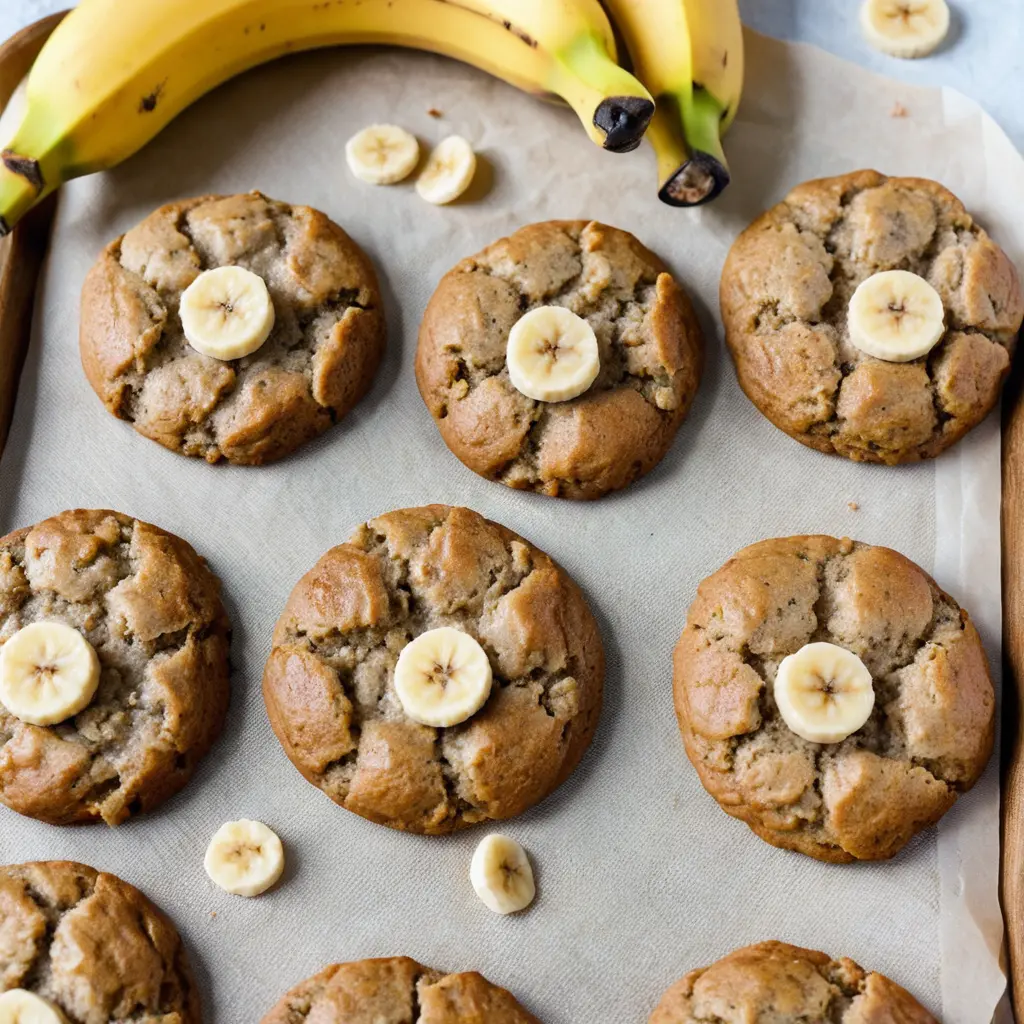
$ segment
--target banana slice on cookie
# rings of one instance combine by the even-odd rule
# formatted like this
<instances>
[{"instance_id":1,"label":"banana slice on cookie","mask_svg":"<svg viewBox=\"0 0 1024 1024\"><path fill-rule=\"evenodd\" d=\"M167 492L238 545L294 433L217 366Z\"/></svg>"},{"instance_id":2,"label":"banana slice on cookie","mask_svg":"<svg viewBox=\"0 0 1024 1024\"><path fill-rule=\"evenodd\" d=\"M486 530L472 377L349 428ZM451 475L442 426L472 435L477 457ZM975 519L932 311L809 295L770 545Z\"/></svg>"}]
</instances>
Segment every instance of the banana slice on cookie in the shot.
<instances>
[{"instance_id":1,"label":"banana slice on cookie","mask_svg":"<svg viewBox=\"0 0 1024 1024\"><path fill-rule=\"evenodd\" d=\"M918 58L932 53L944 40L949 30L950 14L946 0L865 0L859 12L862 30L869 43L882 52L899 58Z\"/></svg>"},{"instance_id":2,"label":"banana slice on cookie","mask_svg":"<svg viewBox=\"0 0 1024 1024\"><path fill-rule=\"evenodd\" d=\"M73 716L88 706L96 691L100 676L100 666L96 650L76 629L59 622L41 621L27 625L12 636L0 648L0 701L10 713L25 723L38 726L55 725Z\"/></svg>"},{"instance_id":3,"label":"banana slice on cookie","mask_svg":"<svg viewBox=\"0 0 1024 1024\"><path fill-rule=\"evenodd\" d=\"M421 634L404 647L399 656L394 675L395 689L407 716L421 724L437 727L452 726L465 721L482 708L488 699L492 684L492 670L486 654L478 642L467 633L452 627L440 627Z\"/></svg>"},{"instance_id":4,"label":"banana slice on cookie","mask_svg":"<svg viewBox=\"0 0 1024 1024\"><path fill-rule=\"evenodd\" d=\"M782 718L791 731L807 741L826 744L840 742L863 727L870 717L875 700L871 674L861 660L851 651L828 642L812 642L783 659L778 668L774 684L774 697Z\"/></svg>"},{"instance_id":5,"label":"banana slice on cookie","mask_svg":"<svg viewBox=\"0 0 1024 1024\"><path fill-rule=\"evenodd\" d=\"M416 189L421 198L435 205L443 205L454 201L468 189L476 172L476 156L469 142L460 136L450 136L439 143L432 151L423 170L416 181Z\"/></svg>"},{"instance_id":6,"label":"banana slice on cookie","mask_svg":"<svg viewBox=\"0 0 1024 1024\"><path fill-rule=\"evenodd\" d=\"M905 270L890 270L874 274L859 284L849 302L847 323L850 340L860 350L876 358L893 362L908 362L926 355L940 340L945 330L943 301L931 284L922 277Z\"/></svg>"},{"instance_id":7,"label":"banana slice on cookie","mask_svg":"<svg viewBox=\"0 0 1024 1024\"><path fill-rule=\"evenodd\" d=\"M413 135L399 126L387 124L375 124L364 128L348 140L345 147L346 159L350 170L355 177L364 182L377 185L387 185L402 181L413 171L419 160L419 144Z\"/></svg>"},{"instance_id":8,"label":"banana slice on cookie","mask_svg":"<svg viewBox=\"0 0 1024 1024\"><path fill-rule=\"evenodd\" d=\"M493 912L505 915L524 910L535 898L535 883L532 867L525 851L519 843L507 836L500 834L492 834L483 839L475 850L470 866L470 881L480 900Z\"/></svg>"},{"instance_id":9,"label":"banana slice on cookie","mask_svg":"<svg viewBox=\"0 0 1024 1024\"><path fill-rule=\"evenodd\" d=\"M179 308L180 319L185 336L190 345L202 354L224 361L241 358L255 352L265 343L273 328L275 320L274 306L266 284L260 276L240 266L223 266L202 273L182 292Z\"/></svg>"},{"instance_id":10,"label":"banana slice on cookie","mask_svg":"<svg viewBox=\"0 0 1024 1024\"><path fill-rule=\"evenodd\" d=\"M204 866L209 877L217 886L230 894L251 897L264 893L278 881L283 872L285 863L283 847L279 837L266 825L258 821L243 819L226 823L215 833L206 851Z\"/></svg>"},{"instance_id":11,"label":"banana slice on cookie","mask_svg":"<svg viewBox=\"0 0 1024 1024\"><path fill-rule=\"evenodd\" d=\"M506 361L511 382L515 388L528 397L539 401L558 402L573 399L590 388L600 371L599 351L595 334L589 322L562 306L542 306L528 312L512 326L507 344Z\"/></svg>"},{"instance_id":12,"label":"banana slice on cookie","mask_svg":"<svg viewBox=\"0 0 1024 1024\"><path fill-rule=\"evenodd\" d=\"M68 1024L67 1018L59 1008L52 1003L24 989L13 989L0 994L0 1024Z\"/></svg>"}]
</instances>

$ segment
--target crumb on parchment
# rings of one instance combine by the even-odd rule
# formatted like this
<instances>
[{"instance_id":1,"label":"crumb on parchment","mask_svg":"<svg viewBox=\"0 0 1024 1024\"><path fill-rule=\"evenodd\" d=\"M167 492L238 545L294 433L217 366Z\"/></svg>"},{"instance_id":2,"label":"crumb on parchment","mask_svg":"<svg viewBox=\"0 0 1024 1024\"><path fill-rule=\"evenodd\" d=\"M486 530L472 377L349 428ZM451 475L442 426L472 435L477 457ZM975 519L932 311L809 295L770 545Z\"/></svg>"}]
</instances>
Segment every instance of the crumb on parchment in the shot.
<instances>
[{"instance_id":1,"label":"crumb on parchment","mask_svg":"<svg viewBox=\"0 0 1024 1024\"><path fill-rule=\"evenodd\" d=\"M443 117L443 112L435 107L430 107L427 112L430 117L435 118L439 118Z\"/></svg>"},{"instance_id":2,"label":"crumb on parchment","mask_svg":"<svg viewBox=\"0 0 1024 1024\"><path fill-rule=\"evenodd\" d=\"M855 501L848 501L848 506L851 511L858 511L860 507L859 503Z\"/></svg>"},{"instance_id":3,"label":"crumb on parchment","mask_svg":"<svg viewBox=\"0 0 1024 1024\"><path fill-rule=\"evenodd\" d=\"M895 101L889 115L894 118L904 118L909 115L909 111L903 104L898 101Z\"/></svg>"}]
</instances>

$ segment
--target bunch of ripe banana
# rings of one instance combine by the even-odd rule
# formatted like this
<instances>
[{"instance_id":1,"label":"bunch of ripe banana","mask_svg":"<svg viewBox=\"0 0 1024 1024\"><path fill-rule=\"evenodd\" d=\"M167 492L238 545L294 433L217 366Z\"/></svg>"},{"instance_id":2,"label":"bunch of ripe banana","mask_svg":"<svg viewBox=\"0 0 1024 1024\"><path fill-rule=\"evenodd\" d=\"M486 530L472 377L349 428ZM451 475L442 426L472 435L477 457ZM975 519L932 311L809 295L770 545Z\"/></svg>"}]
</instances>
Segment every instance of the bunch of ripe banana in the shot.
<instances>
[{"instance_id":1,"label":"bunch of ripe banana","mask_svg":"<svg viewBox=\"0 0 1024 1024\"><path fill-rule=\"evenodd\" d=\"M612 26L598 0L135 0L82 0L50 37L28 77L26 112L0 164L0 234L6 233L34 205L68 179L116 165L142 147L185 107L228 78L286 53L337 44L381 43L434 51L470 63L536 95L562 98L576 111L591 139L608 150L624 153L637 147L647 127L658 156L661 199L675 205L690 205L713 198L729 180L720 138L736 111L742 83L742 36L736 0L606 0L626 43L637 77L619 66Z\"/></svg>"}]
</instances>

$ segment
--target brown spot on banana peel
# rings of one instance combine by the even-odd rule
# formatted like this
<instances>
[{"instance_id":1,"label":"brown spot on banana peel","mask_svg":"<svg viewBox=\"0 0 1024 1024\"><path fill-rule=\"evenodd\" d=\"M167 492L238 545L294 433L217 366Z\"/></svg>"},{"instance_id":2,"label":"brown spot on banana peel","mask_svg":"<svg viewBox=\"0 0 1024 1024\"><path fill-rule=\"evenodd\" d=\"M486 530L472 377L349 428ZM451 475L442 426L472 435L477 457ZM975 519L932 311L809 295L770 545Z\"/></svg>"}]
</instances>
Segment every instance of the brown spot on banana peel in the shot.
<instances>
[{"instance_id":1,"label":"brown spot on banana peel","mask_svg":"<svg viewBox=\"0 0 1024 1024\"><path fill-rule=\"evenodd\" d=\"M5 167L13 173L23 178L37 190L41 190L44 182L39 162L35 159L23 156L11 150L4 149L0 157Z\"/></svg>"},{"instance_id":2,"label":"brown spot on banana peel","mask_svg":"<svg viewBox=\"0 0 1024 1024\"><path fill-rule=\"evenodd\" d=\"M435 0L439 3L449 4L499 23L509 32L532 49L538 48L539 42L509 20L496 18L489 14L467 7L456 0Z\"/></svg>"},{"instance_id":3,"label":"brown spot on banana peel","mask_svg":"<svg viewBox=\"0 0 1024 1024\"><path fill-rule=\"evenodd\" d=\"M153 112L156 108L164 91L166 84L166 80L160 83L148 94L141 98L138 110L139 113L148 113Z\"/></svg>"}]
</instances>

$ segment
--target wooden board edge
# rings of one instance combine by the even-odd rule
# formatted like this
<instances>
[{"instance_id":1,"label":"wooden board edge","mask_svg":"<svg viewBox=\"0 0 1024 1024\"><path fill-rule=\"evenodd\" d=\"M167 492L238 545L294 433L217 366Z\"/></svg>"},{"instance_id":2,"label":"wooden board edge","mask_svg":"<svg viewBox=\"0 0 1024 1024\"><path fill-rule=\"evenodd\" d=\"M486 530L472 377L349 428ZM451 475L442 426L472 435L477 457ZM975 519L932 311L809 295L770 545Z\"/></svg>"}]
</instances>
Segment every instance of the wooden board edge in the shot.
<instances>
[{"instance_id":1,"label":"wooden board edge","mask_svg":"<svg viewBox=\"0 0 1024 1024\"><path fill-rule=\"evenodd\" d=\"M39 272L48 243L57 199L52 196L24 219L9 236L0 241L0 457L2 457L13 415L21 372L29 345L32 312ZM62 12L47 17L20 31L0 47L0 109L6 106L17 86L27 73L46 40L67 12Z\"/></svg>"}]
</instances>

